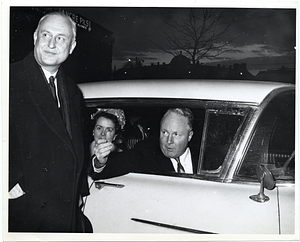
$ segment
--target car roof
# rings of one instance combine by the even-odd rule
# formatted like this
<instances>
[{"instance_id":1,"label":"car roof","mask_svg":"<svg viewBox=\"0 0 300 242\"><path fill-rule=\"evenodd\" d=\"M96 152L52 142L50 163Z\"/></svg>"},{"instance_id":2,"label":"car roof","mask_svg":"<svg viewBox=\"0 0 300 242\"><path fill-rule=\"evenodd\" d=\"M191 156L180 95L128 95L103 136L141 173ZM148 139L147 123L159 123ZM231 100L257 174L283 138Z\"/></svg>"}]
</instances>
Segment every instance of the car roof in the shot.
<instances>
[{"instance_id":1,"label":"car roof","mask_svg":"<svg viewBox=\"0 0 300 242\"><path fill-rule=\"evenodd\" d=\"M82 92L85 99L105 98L171 98L190 99L233 101L260 104L265 97L274 90L283 89L293 89L295 85L287 83L268 82L260 81L230 80L199 80L193 79L189 80L185 79L157 79L153 80L129 80L107 81L85 83L77 84L82 91Z\"/></svg>"}]
</instances>

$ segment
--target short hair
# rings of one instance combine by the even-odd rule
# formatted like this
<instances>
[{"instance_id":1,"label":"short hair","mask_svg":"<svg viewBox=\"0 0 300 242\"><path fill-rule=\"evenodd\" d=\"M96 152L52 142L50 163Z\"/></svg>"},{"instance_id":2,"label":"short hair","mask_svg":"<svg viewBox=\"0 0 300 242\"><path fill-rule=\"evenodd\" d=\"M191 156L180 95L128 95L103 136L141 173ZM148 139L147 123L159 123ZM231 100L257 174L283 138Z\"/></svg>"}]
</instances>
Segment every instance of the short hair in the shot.
<instances>
[{"instance_id":1,"label":"short hair","mask_svg":"<svg viewBox=\"0 0 300 242\"><path fill-rule=\"evenodd\" d=\"M101 117L103 117L112 121L115 125L116 134L117 132L118 134L121 130L121 126L119 122L117 117L114 115L113 114L102 111L100 112L95 114L95 115L92 120L93 122L93 129L94 129L98 119Z\"/></svg>"},{"instance_id":2,"label":"short hair","mask_svg":"<svg viewBox=\"0 0 300 242\"><path fill-rule=\"evenodd\" d=\"M163 119L167 114L171 113L175 113L182 116L187 118L188 122L188 125L192 131L193 127L194 116L192 112L189 108L171 108L167 110L162 119L163 121Z\"/></svg>"},{"instance_id":3,"label":"short hair","mask_svg":"<svg viewBox=\"0 0 300 242\"><path fill-rule=\"evenodd\" d=\"M39 20L38 25L35 31L36 32L38 32L39 29L41 24L43 21L45 19L50 16L60 16L66 19L70 22L73 34L73 37L72 42L75 42L76 40L76 35L77 29L76 24L72 19L72 18L62 12L57 11L55 12L51 12L45 15Z\"/></svg>"}]
</instances>

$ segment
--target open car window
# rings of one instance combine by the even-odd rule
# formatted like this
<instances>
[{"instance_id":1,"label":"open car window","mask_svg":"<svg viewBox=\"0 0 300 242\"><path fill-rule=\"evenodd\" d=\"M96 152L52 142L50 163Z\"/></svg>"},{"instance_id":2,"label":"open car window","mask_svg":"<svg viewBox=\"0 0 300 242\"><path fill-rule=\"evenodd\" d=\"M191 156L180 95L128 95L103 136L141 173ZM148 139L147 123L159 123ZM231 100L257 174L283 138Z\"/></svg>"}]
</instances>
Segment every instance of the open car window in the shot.
<instances>
[{"instance_id":1,"label":"open car window","mask_svg":"<svg viewBox=\"0 0 300 242\"><path fill-rule=\"evenodd\" d=\"M246 108L229 108L219 103L218 105L206 105L202 106L193 105L189 106L185 104L186 107L190 108L193 113L194 117L193 129L194 133L193 137L189 144L194 147L197 152L198 161L197 174L202 177L210 176L211 177L218 177L224 164L226 161L228 152L237 136L241 126L245 118ZM121 109L125 112L126 122L124 128L117 139L116 143L121 150L125 150L132 149L139 142L146 139L154 139L159 140L160 121L165 112L175 105L167 104L160 105L140 100L133 102L120 102L110 103L106 105L101 104L101 108L116 108ZM86 126L86 142L89 143L93 141L92 132L92 123L90 119L92 114L96 112L98 107L97 102L92 102L87 105L85 114Z\"/></svg>"}]
</instances>

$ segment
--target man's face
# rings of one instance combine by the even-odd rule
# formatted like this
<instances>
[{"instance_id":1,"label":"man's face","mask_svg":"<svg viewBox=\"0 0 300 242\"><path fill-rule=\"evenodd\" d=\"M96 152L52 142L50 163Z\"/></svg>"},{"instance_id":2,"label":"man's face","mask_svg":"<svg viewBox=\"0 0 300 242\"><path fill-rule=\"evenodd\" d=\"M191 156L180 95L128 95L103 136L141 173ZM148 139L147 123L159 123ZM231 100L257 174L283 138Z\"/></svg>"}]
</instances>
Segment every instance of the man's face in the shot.
<instances>
[{"instance_id":1,"label":"man's face","mask_svg":"<svg viewBox=\"0 0 300 242\"><path fill-rule=\"evenodd\" d=\"M40 25L39 29L34 33L34 55L37 62L43 67L47 70L51 72L55 72L63 62L67 59L68 55L72 53L77 43L73 39L73 34L71 25L68 20L61 16L57 16L49 16L44 19Z\"/></svg>"},{"instance_id":2,"label":"man's face","mask_svg":"<svg viewBox=\"0 0 300 242\"><path fill-rule=\"evenodd\" d=\"M180 115L172 112L163 117L160 128L160 147L164 155L169 158L174 158L178 157L184 153L188 145L188 142L191 140L193 133L188 125L188 121L186 117Z\"/></svg>"}]
</instances>

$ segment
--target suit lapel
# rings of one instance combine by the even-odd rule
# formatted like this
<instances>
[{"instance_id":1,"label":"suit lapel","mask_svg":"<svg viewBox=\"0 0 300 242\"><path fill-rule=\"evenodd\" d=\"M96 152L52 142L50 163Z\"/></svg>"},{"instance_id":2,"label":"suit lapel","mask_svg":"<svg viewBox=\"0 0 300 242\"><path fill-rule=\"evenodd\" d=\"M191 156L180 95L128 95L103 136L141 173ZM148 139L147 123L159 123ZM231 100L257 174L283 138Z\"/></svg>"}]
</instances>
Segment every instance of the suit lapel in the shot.
<instances>
[{"instance_id":1,"label":"suit lapel","mask_svg":"<svg viewBox=\"0 0 300 242\"><path fill-rule=\"evenodd\" d=\"M25 60L25 66L27 74L27 80L29 83L29 87L30 87L28 92L34 103L36 107L39 111L42 117L45 122L49 127L69 148L75 155L71 140L61 116L60 112L56 106L57 105L50 92L45 79L44 75L42 71L34 59L33 55L29 55Z\"/></svg>"},{"instance_id":2,"label":"suit lapel","mask_svg":"<svg viewBox=\"0 0 300 242\"><path fill-rule=\"evenodd\" d=\"M170 158L165 157L162 153L163 152L159 152L159 159L157 160L160 160L161 168L164 171L175 171L174 167L170 159ZM190 147L193 172L195 174L197 173L198 163L198 157L196 149Z\"/></svg>"},{"instance_id":3,"label":"suit lapel","mask_svg":"<svg viewBox=\"0 0 300 242\"><path fill-rule=\"evenodd\" d=\"M70 85L70 84L66 79L66 78L65 74L61 71L60 70L60 74L63 78L65 97L64 107L66 115L66 126L72 140L72 142L74 149L76 153L79 158L79 163L84 161L80 157L84 156L83 155L83 141L82 122L82 118L80 110L81 105L80 102L81 98L76 85Z\"/></svg>"},{"instance_id":4,"label":"suit lapel","mask_svg":"<svg viewBox=\"0 0 300 242\"><path fill-rule=\"evenodd\" d=\"M157 160L159 161L159 164L163 172L164 171L171 171L175 172L174 166L173 165L170 159L170 158L165 157L159 147L159 151L157 151L158 156ZM193 174L197 174L198 162L198 155L197 148L193 147L190 147L191 157L193 170Z\"/></svg>"},{"instance_id":5,"label":"suit lapel","mask_svg":"<svg viewBox=\"0 0 300 242\"><path fill-rule=\"evenodd\" d=\"M157 165L161 171L170 171L175 172L175 170L170 158L167 158L162 152L159 146L159 145L152 147L153 151L152 152L154 153L156 157ZM199 154L197 147L193 146L189 146L191 154L191 157L193 169L193 173L196 174L198 174L197 173ZM153 144L156 142L150 142Z\"/></svg>"},{"instance_id":6,"label":"suit lapel","mask_svg":"<svg viewBox=\"0 0 300 242\"><path fill-rule=\"evenodd\" d=\"M166 157L162 152L159 146L156 147L156 152L157 156L156 160L158 164L158 166L160 166L161 171L175 171L172 163L170 159L171 158Z\"/></svg>"},{"instance_id":7,"label":"suit lapel","mask_svg":"<svg viewBox=\"0 0 300 242\"><path fill-rule=\"evenodd\" d=\"M161 163L164 171L170 171L175 172L175 170L171 161L170 158L165 157L162 153L163 158L162 156L161 161Z\"/></svg>"},{"instance_id":8,"label":"suit lapel","mask_svg":"<svg viewBox=\"0 0 300 242\"><path fill-rule=\"evenodd\" d=\"M57 80L59 93L59 97L61 101L61 111L65 125L70 136L72 138L71 124L70 117L70 103L68 97L69 96L68 93L67 85L64 73L63 75L61 70L60 70L57 75Z\"/></svg>"}]
</instances>

